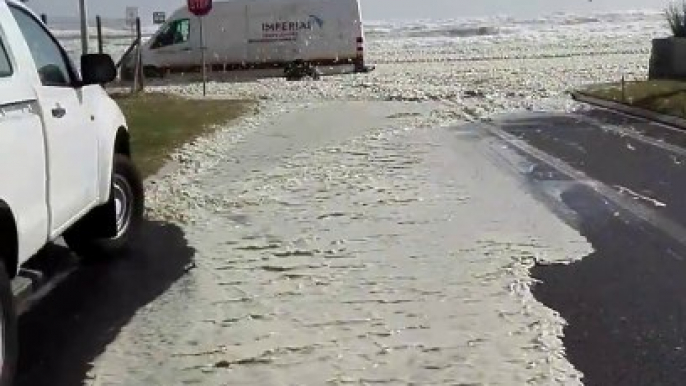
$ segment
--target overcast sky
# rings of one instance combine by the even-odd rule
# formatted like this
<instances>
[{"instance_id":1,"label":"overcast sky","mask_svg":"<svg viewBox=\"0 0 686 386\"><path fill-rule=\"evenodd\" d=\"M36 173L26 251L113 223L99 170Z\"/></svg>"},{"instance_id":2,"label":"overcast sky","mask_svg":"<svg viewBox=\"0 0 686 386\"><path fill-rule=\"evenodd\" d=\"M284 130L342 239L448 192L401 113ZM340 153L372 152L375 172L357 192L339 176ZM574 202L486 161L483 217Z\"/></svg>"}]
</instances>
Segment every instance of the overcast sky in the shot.
<instances>
[{"instance_id":1,"label":"overcast sky","mask_svg":"<svg viewBox=\"0 0 686 386\"><path fill-rule=\"evenodd\" d=\"M607 11L633 9L663 9L670 1L668 0L480 0L361 0L365 19L372 20L384 19L435 18L455 18L498 14L525 17L534 16L538 14L563 11L583 12L588 11ZM141 17L148 18L153 11L163 11L170 12L184 4L185 0L87 0L91 16L98 14L110 17L124 17L126 6L140 6ZM56 16L77 16L78 0L28 0L28 4L38 12Z\"/></svg>"}]
</instances>

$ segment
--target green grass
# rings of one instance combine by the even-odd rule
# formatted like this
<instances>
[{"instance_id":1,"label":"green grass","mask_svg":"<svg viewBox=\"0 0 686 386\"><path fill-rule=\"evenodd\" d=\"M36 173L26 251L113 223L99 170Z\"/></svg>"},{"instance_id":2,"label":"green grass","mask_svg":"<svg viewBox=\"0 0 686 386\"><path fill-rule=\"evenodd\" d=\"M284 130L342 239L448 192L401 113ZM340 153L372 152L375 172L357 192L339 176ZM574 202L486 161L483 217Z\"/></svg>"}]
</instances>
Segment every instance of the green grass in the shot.
<instances>
[{"instance_id":1,"label":"green grass","mask_svg":"<svg viewBox=\"0 0 686 386\"><path fill-rule=\"evenodd\" d=\"M211 132L219 125L233 120L250 111L255 105L251 101L231 100L187 99L182 97L159 93L148 93L139 95L119 94L111 95L118 103L126 117L131 135L131 142L133 157L143 176L147 177L155 173L167 162L169 154L177 148L201 135Z\"/></svg>"},{"instance_id":2,"label":"green grass","mask_svg":"<svg viewBox=\"0 0 686 386\"><path fill-rule=\"evenodd\" d=\"M621 84L595 85L579 91L580 93L603 99L621 103L631 106L677 117L686 118L686 82L667 80L656 80L652 81L644 81L626 82L624 93Z\"/></svg>"}]
</instances>

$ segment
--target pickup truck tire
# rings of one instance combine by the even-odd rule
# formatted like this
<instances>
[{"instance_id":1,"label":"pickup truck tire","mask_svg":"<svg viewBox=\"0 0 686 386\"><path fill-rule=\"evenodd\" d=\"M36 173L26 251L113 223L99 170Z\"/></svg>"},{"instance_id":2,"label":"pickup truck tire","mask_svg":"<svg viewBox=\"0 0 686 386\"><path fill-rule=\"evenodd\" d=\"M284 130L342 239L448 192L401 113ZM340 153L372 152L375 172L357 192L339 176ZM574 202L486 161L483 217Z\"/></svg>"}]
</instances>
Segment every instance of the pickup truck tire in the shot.
<instances>
[{"instance_id":1,"label":"pickup truck tire","mask_svg":"<svg viewBox=\"0 0 686 386\"><path fill-rule=\"evenodd\" d=\"M18 342L17 317L9 276L6 269L5 264L0 263L0 342L0 352L1 356L0 361L0 386L12 386L17 368L18 354L19 347Z\"/></svg>"},{"instance_id":2,"label":"pickup truck tire","mask_svg":"<svg viewBox=\"0 0 686 386\"><path fill-rule=\"evenodd\" d=\"M116 235L108 238L96 238L84 232L66 233L64 237L69 248L84 258L97 258L117 256L128 251L130 244L140 229L143 220L144 210L144 188L141 176L129 157L119 154L115 154L110 197L108 204L114 206L112 213L115 217L116 223ZM112 218L104 219L111 222Z\"/></svg>"}]
</instances>

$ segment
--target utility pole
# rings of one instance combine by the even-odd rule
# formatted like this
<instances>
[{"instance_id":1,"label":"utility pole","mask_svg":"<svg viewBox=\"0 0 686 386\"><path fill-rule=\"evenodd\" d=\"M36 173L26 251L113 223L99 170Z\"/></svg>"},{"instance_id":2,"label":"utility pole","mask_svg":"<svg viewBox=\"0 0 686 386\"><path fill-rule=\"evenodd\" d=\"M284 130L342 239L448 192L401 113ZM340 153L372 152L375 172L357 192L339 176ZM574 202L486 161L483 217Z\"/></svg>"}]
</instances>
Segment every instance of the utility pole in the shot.
<instances>
[{"instance_id":1,"label":"utility pole","mask_svg":"<svg viewBox=\"0 0 686 386\"><path fill-rule=\"evenodd\" d=\"M83 55L88 53L88 44L89 40L88 31L88 22L87 15L86 0L79 0L80 15L81 21L81 28L82 50Z\"/></svg>"}]
</instances>

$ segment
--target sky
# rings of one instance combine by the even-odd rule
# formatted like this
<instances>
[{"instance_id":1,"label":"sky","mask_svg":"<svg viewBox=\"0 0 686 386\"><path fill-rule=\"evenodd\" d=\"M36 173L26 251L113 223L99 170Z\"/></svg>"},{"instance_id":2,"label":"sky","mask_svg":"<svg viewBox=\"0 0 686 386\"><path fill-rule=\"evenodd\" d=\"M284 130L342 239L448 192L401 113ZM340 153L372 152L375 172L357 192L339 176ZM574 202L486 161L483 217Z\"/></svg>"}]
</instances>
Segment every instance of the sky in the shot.
<instances>
[{"instance_id":1,"label":"sky","mask_svg":"<svg viewBox=\"0 0 686 386\"><path fill-rule=\"evenodd\" d=\"M431 18L455 18L494 15L508 15L518 17L530 17L553 12L575 12L610 11L632 9L663 9L670 0L475 0L359 0L362 2L363 18L367 20ZM101 15L107 17L124 17L126 6L139 6L142 20L151 19L152 11L163 11L168 13L185 4L185 0L87 0L89 16ZM57 16L77 16L79 0L28 0L27 4L40 13Z\"/></svg>"}]
</instances>

